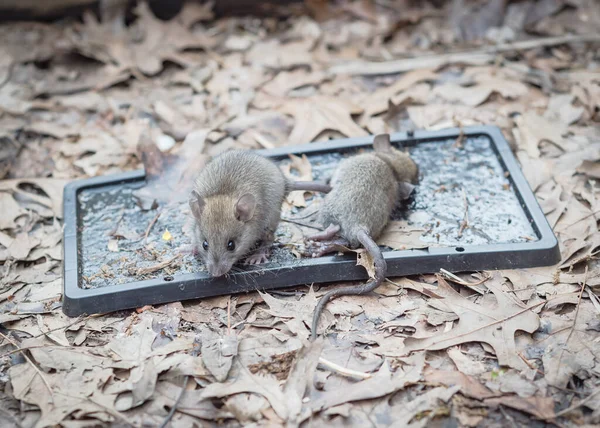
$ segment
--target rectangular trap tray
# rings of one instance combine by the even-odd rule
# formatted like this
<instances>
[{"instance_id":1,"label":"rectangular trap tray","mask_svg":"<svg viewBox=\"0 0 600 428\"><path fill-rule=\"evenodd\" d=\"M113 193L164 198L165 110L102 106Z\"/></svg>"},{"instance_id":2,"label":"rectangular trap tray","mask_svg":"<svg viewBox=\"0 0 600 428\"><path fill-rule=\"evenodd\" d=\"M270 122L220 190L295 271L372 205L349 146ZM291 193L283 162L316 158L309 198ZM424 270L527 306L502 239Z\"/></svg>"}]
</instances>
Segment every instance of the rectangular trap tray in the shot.
<instances>
[{"instance_id":1,"label":"rectangular trap tray","mask_svg":"<svg viewBox=\"0 0 600 428\"><path fill-rule=\"evenodd\" d=\"M417 186L411 209L399 217L412 223L417 213L428 218L427 240L435 240L428 248L407 250L384 250L389 277L438 272L442 268L452 272L538 267L556 264L560 259L558 243L500 130L490 126L476 126L462 129L464 146L456 146L462 130L419 131L409 134L402 132L391 135L392 143L407 149L419 164L421 181ZM68 184L64 191L64 279L63 312L69 316L108 312L156 304L257 290L266 290L308 284L368 279L363 266L357 266L355 254L325 256L320 258L289 258L254 268L244 268L226 278L211 278L200 263L173 275L160 271L151 279L140 279L135 276L113 280L114 276L105 275L101 281L103 286L94 285L86 268L86 253L94 254L96 264L116 257L107 250L108 238L106 233L86 233L87 209L105 210L109 216L120 210L118 201L103 207L94 202L94 195L121 192L129 188L140 188L145 182L145 172L140 170L126 173L82 180ZM306 155L313 166L314 180L328 178L339 159L355 152L372 149L372 137L361 137L262 150L258 152L280 163L289 162L289 154ZM495 235L475 227L453 237L443 228L459 220L459 212L464 211L462 200L468 197L470 202L465 201L479 226L485 227L491 218L495 224ZM447 196L454 198L448 209L438 207L428 208L427 203ZM476 182L475 187L459 183L462 178ZM448 241L442 246L436 246L441 237ZM503 202L494 199L504 190ZM128 256L126 252L120 255L122 264ZM459 163L461 155L469 165ZM465 188L478 194L468 194Z\"/></svg>"}]
</instances>

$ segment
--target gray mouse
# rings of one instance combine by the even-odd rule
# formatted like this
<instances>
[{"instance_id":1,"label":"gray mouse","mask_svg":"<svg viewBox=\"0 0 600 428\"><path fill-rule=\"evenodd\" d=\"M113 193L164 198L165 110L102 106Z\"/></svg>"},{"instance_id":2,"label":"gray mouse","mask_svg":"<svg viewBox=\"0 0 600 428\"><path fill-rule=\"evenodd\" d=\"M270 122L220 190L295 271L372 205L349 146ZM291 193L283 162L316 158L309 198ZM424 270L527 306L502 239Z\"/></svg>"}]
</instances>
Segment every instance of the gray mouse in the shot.
<instances>
[{"instance_id":1,"label":"gray mouse","mask_svg":"<svg viewBox=\"0 0 600 428\"><path fill-rule=\"evenodd\" d=\"M320 221L323 226L327 226L326 230L310 237L310 240L322 242L313 244L311 255L317 257L331 252L363 246L374 260L375 278L365 284L331 290L324 295L317 304L313 317L311 339L316 339L319 317L328 301L332 298L343 295L357 295L372 291L383 281L387 267L381 251L375 241L379 236L387 224L394 208L398 201L402 183L416 183L419 173L417 165L409 156L393 147L387 134L374 136L374 152L355 155L342 161L333 175L331 182L332 189L324 199L320 212Z\"/></svg>"},{"instance_id":2,"label":"gray mouse","mask_svg":"<svg viewBox=\"0 0 600 428\"><path fill-rule=\"evenodd\" d=\"M247 264L258 264L268 261L271 246L280 217L281 208L285 195L294 190L329 192L330 188L326 183L293 181L286 178L278 166L268 159L251 151L243 150L231 150L223 153L209 161L196 179L189 201L191 212L195 219L194 230L194 250L204 262L209 273L215 278L227 274L235 263L245 258Z\"/></svg>"}]
</instances>

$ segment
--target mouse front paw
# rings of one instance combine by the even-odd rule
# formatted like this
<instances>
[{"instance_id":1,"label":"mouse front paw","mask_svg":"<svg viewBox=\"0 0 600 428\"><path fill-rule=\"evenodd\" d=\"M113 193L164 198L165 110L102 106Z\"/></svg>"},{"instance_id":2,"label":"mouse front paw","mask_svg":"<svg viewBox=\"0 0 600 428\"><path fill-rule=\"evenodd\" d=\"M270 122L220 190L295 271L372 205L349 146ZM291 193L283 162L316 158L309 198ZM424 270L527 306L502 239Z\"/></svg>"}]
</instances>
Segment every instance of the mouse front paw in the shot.
<instances>
[{"instance_id":1,"label":"mouse front paw","mask_svg":"<svg viewBox=\"0 0 600 428\"><path fill-rule=\"evenodd\" d=\"M266 263L269 261L269 250L267 249L261 249L247 257L245 260L244 264L249 265L255 265L259 264Z\"/></svg>"}]
</instances>

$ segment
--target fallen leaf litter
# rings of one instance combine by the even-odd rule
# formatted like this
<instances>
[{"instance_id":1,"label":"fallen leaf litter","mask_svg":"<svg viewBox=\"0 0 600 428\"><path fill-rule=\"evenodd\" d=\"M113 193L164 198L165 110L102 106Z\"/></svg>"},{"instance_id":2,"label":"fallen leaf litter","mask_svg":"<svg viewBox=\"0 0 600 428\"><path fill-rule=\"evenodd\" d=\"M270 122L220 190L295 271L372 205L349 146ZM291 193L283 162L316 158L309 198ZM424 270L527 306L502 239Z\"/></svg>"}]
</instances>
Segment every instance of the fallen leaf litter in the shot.
<instances>
[{"instance_id":1,"label":"fallen leaf litter","mask_svg":"<svg viewBox=\"0 0 600 428\"><path fill-rule=\"evenodd\" d=\"M276 9L286 18L213 17L212 4L187 3L185 10L170 20L158 20L143 2L133 11L132 19L100 20L88 13L82 22L67 19L54 23L13 22L1 24L0 97L0 287L2 426L161 425L178 400L169 424L174 427L208 423L271 424L406 425L421 426L442 421L462 425L592 425L600 423L599 339L598 192L600 79L597 71L599 17L594 2L491 2L500 11L491 17L485 8L453 8L453 2L435 1L441 7L403 2L314 2ZM414 128L434 129L492 123L501 127L560 242L563 257L559 266L477 274L442 273L449 285L434 275L391 279L370 296L343 297L330 303L319 330L328 337L313 344L303 342L309 333L307 321L321 290L300 287L289 295L250 294L150 307L135 311L68 319L60 312L62 188L69 180L140 168L138 143L147 129L153 144L169 153L181 149L183 140L208 156L230 148L259 148ZM113 261L143 247L145 260L131 266L133 274L177 273L193 263L188 252L173 260L174 252L186 243L183 208L146 212L133 228L121 203L112 202L116 208L86 248L95 245ZM486 240L479 232L477 191L464 190L447 182L429 183L427 197L452 198L450 219L425 236L427 246L437 242L436 234L450 223L454 236L464 221L463 240ZM279 243L297 243L318 198L302 197L286 207ZM413 225L394 223L386 239L389 246L415 245L428 228L413 218ZM87 275L94 287L125 278L99 262ZM526 240L536 235L511 223L500 239ZM314 180L330 168L310 160ZM498 194L508 191L504 177L498 177ZM420 205L418 190L409 209L424 210ZM445 174L453 163L434 165ZM418 159L422 169L431 169L425 159Z\"/></svg>"}]
</instances>

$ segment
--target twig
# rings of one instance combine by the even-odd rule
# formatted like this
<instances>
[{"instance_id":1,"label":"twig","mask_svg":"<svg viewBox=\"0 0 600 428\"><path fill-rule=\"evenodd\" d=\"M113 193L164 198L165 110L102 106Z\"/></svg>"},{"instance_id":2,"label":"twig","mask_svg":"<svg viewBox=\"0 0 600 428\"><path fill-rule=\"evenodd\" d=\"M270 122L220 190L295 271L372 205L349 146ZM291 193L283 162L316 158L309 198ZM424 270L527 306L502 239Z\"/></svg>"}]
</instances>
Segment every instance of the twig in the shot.
<instances>
[{"instance_id":1,"label":"twig","mask_svg":"<svg viewBox=\"0 0 600 428\"><path fill-rule=\"evenodd\" d=\"M124 217L124 209L122 209L119 215L119 217L115 224L115 225L107 234L107 236L113 236L117 233L118 229L119 226Z\"/></svg>"},{"instance_id":2,"label":"twig","mask_svg":"<svg viewBox=\"0 0 600 428\"><path fill-rule=\"evenodd\" d=\"M462 280L461 278L450 272L445 269L441 268L440 273L448 279L458 284L471 287L471 286L475 286L480 285L487 281L487 280L491 278L492 277L486 274L485 278L481 280L474 282L473 283Z\"/></svg>"},{"instance_id":3,"label":"twig","mask_svg":"<svg viewBox=\"0 0 600 428\"><path fill-rule=\"evenodd\" d=\"M74 396L58 391L57 393L73 399L81 400L85 400L90 402L95 405L101 408L109 414L113 416L118 419L122 420L124 422L128 425L135 428L139 428L139 426L132 422L127 419L122 413L99 402L90 397L82 396Z\"/></svg>"},{"instance_id":4,"label":"twig","mask_svg":"<svg viewBox=\"0 0 600 428\"><path fill-rule=\"evenodd\" d=\"M49 345L45 344L43 345L35 345L24 347L22 347L18 349L14 349L10 351L5 352L5 353L0 355L0 358L3 358L13 354L25 351L32 349L36 349L43 348L48 349L52 348L61 349L70 348L66 346L54 345Z\"/></svg>"},{"instance_id":5,"label":"twig","mask_svg":"<svg viewBox=\"0 0 600 428\"><path fill-rule=\"evenodd\" d=\"M136 275L140 276L155 272L156 271L163 269L173 263L173 262L181 257L181 254L177 254L171 258L152 266L147 267L143 268L139 268L136 272Z\"/></svg>"},{"instance_id":6,"label":"twig","mask_svg":"<svg viewBox=\"0 0 600 428\"><path fill-rule=\"evenodd\" d=\"M587 280L588 272L588 266L586 263L583 281L579 294L575 313L574 317L573 322L570 328L569 333L565 341L564 348L563 346L559 355L557 367L557 373L561 366L560 365L564 350L568 345L568 343L575 329L576 324L581 301L584 289L585 289Z\"/></svg>"},{"instance_id":7,"label":"twig","mask_svg":"<svg viewBox=\"0 0 600 428\"><path fill-rule=\"evenodd\" d=\"M462 126L459 122L459 134L453 145L455 147L459 149L463 148L464 144L465 134Z\"/></svg>"},{"instance_id":8,"label":"twig","mask_svg":"<svg viewBox=\"0 0 600 428\"><path fill-rule=\"evenodd\" d=\"M5 334L0 331L0 336L6 340L18 349L20 350L23 356L34 369L40 377L48 390L50 394L50 402L54 404L54 398L53 391L50 385L45 377L41 371L18 344Z\"/></svg>"},{"instance_id":9,"label":"twig","mask_svg":"<svg viewBox=\"0 0 600 428\"><path fill-rule=\"evenodd\" d=\"M327 360L320 356L319 361L321 365L329 370L339 374L343 376L348 377L362 379L368 379L372 377L371 373L359 372L354 370L348 369L344 367Z\"/></svg>"},{"instance_id":10,"label":"twig","mask_svg":"<svg viewBox=\"0 0 600 428\"><path fill-rule=\"evenodd\" d=\"M294 224L305 227L310 228L317 230L322 230L322 228L316 226L293 220L284 218L280 218L282 222L286 222Z\"/></svg>"},{"instance_id":11,"label":"twig","mask_svg":"<svg viewBox=\"0 0 600 428\"><path fill-rule=\"evenodd\" d=\"M525 363L528 366L539 374L543 376L545 376L544 372L543 372L536 367L531 363L525 357L521 352L517 352L517 354Z\"/></svg>"},{"instance_id":12,"label":"twig","mask_svg":"<svg viewBox=\"0 0 600 428\"><path fill-rule=\"evenodd\" d=\"M334 74L374 75L399 73L417 69L430 68L436 69L442 66L454 63L483 64L491 62L495 59L496 54L506 52L526 50L569 43L586 42L600 42L600 35L594 34L586 35L565 36L541 38L510 43L504 43L482 49L441 54L425 55L416 57L380 62L355 61L331 66L329 71Z\"/></svg>"},{"instance_id":13,"label":"twig","mask_svg":"<svg viewBox=\"0 0 600 428\"><path fill-rule=\"evenodd\" d=\"M571 224L566 226L565 229L565 230L577 224L582 221L594 216L597 214L600 214L600 210L597 210L575 221Z\"/></svg>"},{"instance_id":14,"label":"twig","mask_svg":"<svg viewBox=\"0 0 600 428\"><path fill-rule=\"evenodd\" d=\"M74 325L86 320L90 318L92 316L87 316L84 314L80 316L77 319L71 323L67 324L68 325L58 327L44 331L36 336L32 336L34 339L42 336L46 336L49 333L59 330L65 329L65 330Z\"/></svg>"},{"instance_id":15,"label":"twig","mask_svg":"<svg viewBox=\"0 0 600 428\"><path fill-rule=\"evenodd\" d=\"M149 224L145 232L143 243L145 244L152 228L157 221L160 216L163 210L159 209L156 214Z\"/></svg>"},{"instance_id":16,"label":"twig","mask_svg":"<svg viewBox=\"0 0 600 428\"><path fill-rule=\"evenodd\" d=\"M186 375L184 378L183 385L182 389L175 402L171 408L168 414L165 418L161 424L159 428L165 428L168 424L174 415L184 395L190 375Z\"/></svg>"},{"instance_id":17,"label":"twig","mask_svg":"<svg viewBox=\"0 0 600 428\"><path fill-rule=\"evenodd\" d=\"M458 233L458 237L461 238L464 230L469 227L468 206L468 202L465 190L462 188L464 207L464 215L463 219L460 224L460 227Z\"/></svg>"},{"instance_id":18,"label":"twig","mask_svg":"<svg viewBox=\"0 0 600 428\"><path fill-rule=\"evenodd\" d=\"M503 318L504 319L497 320L487 324L475 329L469 331L462 334L457 335L451 338L443 339L436 343L442 343L449 340L454 340L458 338L466 336L478 331L482 330L494 325L502 323L522 314L539 306L546 304L549 301L543 301L527 307L513 314Z\"/></svg>"},{"instance_id":19,"label":"twig","mask_svg":"<svg viewBox=\"0 0 600 428\"><path fill-rule=\"evenodd\" d=\"M228 299L227 314L227 321L228 335L232 334L231 333L231 297L230 295Z\"/></svg>"},{"instance_id":20,"label":"twig","mask_svg":"<svg viewBox=\"0 0 600 428\"><path fill-rule=\"evenodd\" d=\"M552 419L560 417L584 405L600 392L600 388L598 388L587 397L576 404L569 407L557 413L553 416L545 419Z\"/></svg>"}]
</instances>

